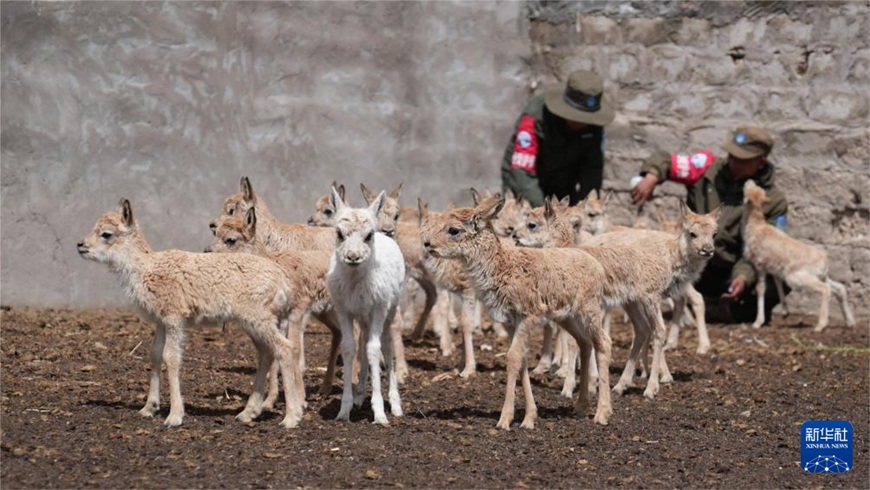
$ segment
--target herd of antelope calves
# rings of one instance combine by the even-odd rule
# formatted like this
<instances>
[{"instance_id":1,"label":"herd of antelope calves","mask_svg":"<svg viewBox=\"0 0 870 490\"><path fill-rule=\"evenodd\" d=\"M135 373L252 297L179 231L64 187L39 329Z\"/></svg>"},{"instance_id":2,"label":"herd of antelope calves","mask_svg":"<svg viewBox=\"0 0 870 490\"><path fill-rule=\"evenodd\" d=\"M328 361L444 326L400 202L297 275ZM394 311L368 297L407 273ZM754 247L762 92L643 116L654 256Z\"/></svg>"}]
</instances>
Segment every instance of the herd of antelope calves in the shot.
<instances>
[{"instance_id":1,"label":"herd of antelope calves","mask_svg":"<svg viewBox=\"0 0 870 490\"><path fill-rule=\"evenodd\" d=\"M410 339L421 337L430 317L444 356L452 352L450 299L462 300L457 319L462 337L462 378L475 374L474 334L480 327L481 310L488 312L498 335L510 336L505 400L497 427L508 430L513 420L516 382L521 378L526 408L522 428L534 428L537 414L526 361L527 337L541 328L545 336L537 373L557 365L565 380L562 395L572 398L579 364L579 393L574 410L583 417L597 389L595 422L606 426L612 413L610 393L622 394L652 351L644 396L654 398L661 384L672 381L664 351L676 347L680 322L693 321L698 326L700 354L711 347L704 323L703 297L691 287L714 252L718 210L702 216L682 206L682 219L673 223L661 222L662 231L609 225L605 211L606 200L594 192L576 207L554 198L535 210L513 196L483 195L471 189L475 207L431 211L421 199L416 209L398 206L401 186L376 194L361 186L368 206L356 209L346 204L344 187L333 184L329 194L321 198L307 224L281 224L243 176L239 192L227 198L220 217L210 224L215 238L205 253L151 250L134 216L130 201L122 198L116 211L102 215L89 235L77 244L82 258L105 263L118 275L126 292L145 319L156 324L149 393L140 414L152 418L159 408L161 367L166 363L170 395L166 426L180 426L185 415L179 383L185 325L202 321L234 321L252 338L259 356L252 392L238 419L247 423L273 407L279 394L279 371L285 398L284 428L297 427L305 408L303 332L311 315L331 330L331 347L321 394L331 392L339 348L343 357L343 388L337 420L349 420L350 410L363 403L370 372L374 423L388 424L381 387L381 362L386 368L391 415L402 416L399 386L407 375L401 325L414 323ZM781 281L818 290L824 298L816 331L826 327L830 294L838 296L848 325L855 325L843 285L828 278L825 252L793 239L766 223L760 209L765 192L748 181L745 201L746 253L761 273L773 274L781 291ZM634 333L630 354L620 378L611 389L608 372L611 360L610 311L619 306L631 321ZM673 322L668 338L662 313L662 301L673 303ZM414 322L414 293L426 295L422 315Z\"/></svg>"}]
</instances>

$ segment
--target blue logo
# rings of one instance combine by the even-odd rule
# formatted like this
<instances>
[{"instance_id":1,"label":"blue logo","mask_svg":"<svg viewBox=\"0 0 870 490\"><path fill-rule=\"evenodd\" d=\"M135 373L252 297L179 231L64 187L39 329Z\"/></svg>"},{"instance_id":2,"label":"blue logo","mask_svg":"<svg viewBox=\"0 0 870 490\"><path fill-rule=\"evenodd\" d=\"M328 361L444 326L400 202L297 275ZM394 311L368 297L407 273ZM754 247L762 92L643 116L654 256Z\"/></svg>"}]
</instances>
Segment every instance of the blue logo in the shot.
<instances>
[{"instance_id":1,"label":"blue logo","mask_svg":"<svg viewBox=\"0 0 870 490\"><path fill-rule=\"evenodd\" d=\"M597 98L594 96L589 96L586 101L587 107L592 108L596 106L597 104Z\"/></svg>"},{"instance_id":2,"label":"blue logo","mask_svg":"<svg viewBox=\"0 0 870 490\"><path fill-rule=\"evenodd\" d=\"M785 215L781 215L776 217L775 223L775 227L780 230L782 231L786 231L787 225L787 216Z\"/></svg>"},{"instance_id":3,"label":"blue logo","mask_svg":"<svg viewBox=\"0 0 870 490\"><path fill-rule=\"evenodd\" d=\"M853 428L849 421L806 421L801 428L801 466L806 473L845 473L852 470L853 460Z\"/></svg>"},{"instance_id":4,"label":"blue logo","mask_svg":"<svg viewBox=\"0 0 870 490\"><path fill-rule=\"evenodd\" d=\"M735 141L738 145L742 145L746 142L746 137L744 133L737 133L735 137Z\"/></svg>"}]
</instances>

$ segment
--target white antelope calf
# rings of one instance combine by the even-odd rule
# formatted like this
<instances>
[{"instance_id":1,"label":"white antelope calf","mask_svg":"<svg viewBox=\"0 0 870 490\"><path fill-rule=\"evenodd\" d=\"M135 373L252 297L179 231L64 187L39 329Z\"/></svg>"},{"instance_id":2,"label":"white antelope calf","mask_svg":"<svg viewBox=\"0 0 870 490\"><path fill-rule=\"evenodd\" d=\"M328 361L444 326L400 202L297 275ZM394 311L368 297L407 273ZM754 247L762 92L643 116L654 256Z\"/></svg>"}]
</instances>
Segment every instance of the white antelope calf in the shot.
<instances>
[{"instance_id":1,"label":"white antelope calf","mask_svg":"<svg viewBox=\"0 0 870 490\"><path fill-rule=\"evenodd\" d=\"M282 322L283 333L291 339L298 362L298 375L295 379L298 396L304 401L305 395L303 374L305 366L303 334L308 316L312 315L327 327L331 334L331 346L326 372L319 393L324 396L330 393L334 376L338 351L340 347L341 333L332 305L327 286L327 275L331 253L324 251L308 251L273 253L268 251L257 238L256 232L257 220L255 208L249 208L247 213L223 220L218 227L211 245L207 248L205 252L247 253L267 258L277 263L286 275L290 288L288 303L291 310L286 322ZM271 408L278 395L277 363L273 363L268 394L265 404L265 408Z\"/></svg>"},{"instance_id":2,"label":"white antelope calf","mask_svg":"<svg viewBox=\"0 0 870 490\"><path fill-rule=\"evenodd\" d=\"M506 201L499 194L485 199L475 208L458 208L437 217L423 217L421 237L428 253L436 257L459 259L471 278L478 295L495 319L515 326L507 358L507 383L505 400L497 427L507 430L514 418L516 378L521 375L527 411L520 427L534 428L537 412L531 388L526 360L527 340L530 330L542 327L550 320L556 321L577 340L581 348L581 382L588 386L590 355L594 345L600 373L598 404L594 421L605 426L612 412L609 388L610 339L601 328L603 313L603 285L606 280L605 272L599 263L587 253L572 249L528 249L502 246L491 224ZM584 414L589 404L588 390L582 389L575 405L575 412Z\"/></svg>"},{"instance_id":3,"label":"white antelope calf","mask_svg":"<svg viewBox=\"0 0 870 490\"><path fill-rule=\"evenodd\" d=\"M758 329L764 322L764 299L767 273L772 275L785 313L788 314L785 296L782 284L783 279L790 287L811 289L820 293L822 297L818 321L813 331L821 332L828 324L830 298L832 293L836 296L840 303L847 326L854 327L855 321L848 300L845 286L829 277L827 254L824 250L794 239L775 227L767 223L763 215L762 206L768 199L763 188L759 187L754 181L748 180L744 186L744 213L743 222L745 227L744 246L744 254L757 270L758 278L756 288L758 311L753 327Z\"/></svg>"},{"instance_id":4,"label":"white antelope calf","mask_svg":"<svg viewBox=\"0 0 870 490\"><path fill-rule=\"evenodd\" d=\"M405 278L404 260L396 242L377 231L377 218L385 198L383 191L368 208L351 208L346 206L336 189L331 189L332 204L336 211L336 247L330 262L327 284L342 331L342 350L344 360L354 359L357 347L353 334L353 321L358 321L360 328L360 343L365 342L366 357L361 357L357 393L353 393L351 370L346 367L343 372L343 390L341 408L335 420L349 420L352 405L361 406L365 395L367 374L370 367L372 380L372 405L375 423L388 425L381 390L380 367L381 353L387 365L390 407L393 416L401 416L402 412L392 348L390 325L396 312Z\"/></svg>"},{"instance_id":5,"label":"white antelope calf","mask_svg":"<svg viewBox=\"0 0 870 490\"><path fill-rule=\"evenodd\" d=\"M162 365L166 363L170 394L170 412L164 423L168 426L180 426L185 415L180 386L180 374L184 335L187 324L203 321L236 321L252 339L260 356L252 392L244 409L236 418L246 423L259 416L263 409L266 376L275 357L284 373L285 415L281 425L288 428L295 427L301 418L302 404L291 384L294 374L291 343L278 332L278 325L288 306L289 285L281 269L273 261L251 255L223 255L172 250L157 252L152 251L134 219L129 200L121 199L117 211L104 214L97 222L92 232L78 243L78 252L83 258L107 264L112 271L118 273L125 292L143 316L157 325L151 352L152 367L149 391L145 406L138 413L152 418L160 406L160 379Z\"/></svg>"}]
</instances>

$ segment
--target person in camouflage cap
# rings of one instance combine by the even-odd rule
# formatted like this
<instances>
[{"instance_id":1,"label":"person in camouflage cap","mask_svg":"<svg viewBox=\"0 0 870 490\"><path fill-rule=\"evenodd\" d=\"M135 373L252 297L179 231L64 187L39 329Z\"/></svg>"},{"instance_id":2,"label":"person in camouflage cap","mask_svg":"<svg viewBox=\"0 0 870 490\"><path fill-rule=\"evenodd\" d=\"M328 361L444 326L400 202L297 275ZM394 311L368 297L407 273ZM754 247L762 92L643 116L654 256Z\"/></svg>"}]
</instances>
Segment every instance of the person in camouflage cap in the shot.
<instances>
[{"instance_id":1,"label":"person in camouflage cap","mask_svg":"<svg viewBox=\"0 0 870 490\"><path fill-rule=\"evenodd\" d=\"M511 139L504 153L501 168L503 191L511 190L516 196L524 198L534 207L543 205L544 197L556 196L560 199L569 196L571 204L576 204L594 189L600 191L603 178L604 154L604 127L614 119L614 111L609 101L604 96L602 79L591 71L576 71L571 74L564 88L553 89L533 97L525 107L516 123Z\"/></svg>"},{"instance_id":2,"label":"person in camouflage cap","mask_svg":"<svg viewBox=\"0 0 870 490\"><path fill-rule=\"evenodd\" d=\"M748 179L752 179L766 191L769 200L762 209L767 221L781 229L785 229L788 204L784 194L774 184L775 167L768 159L774 143L773 137L765 130L751 126L739 126L721 147L728 153L727 158L717 158L707 149L688 155L671 155L661 151L655 152L643 163L640 174L644 177L631 191L632 201L640 207L649 200L656 185L666 180L684 184L687 189L687 204L695 213L707 213L720 206L718 234L715 239L715 253L695 287L707 298L716 297L728 301L729 320L735 322L751 322L756 318L757 306L754 286L757 280L772 280L758 277L754 266L743 257L743 186ZM770 283L765 296L766 322L770 320L770 311L780 301L775 288Z\"/></svg>"}]
</instances>

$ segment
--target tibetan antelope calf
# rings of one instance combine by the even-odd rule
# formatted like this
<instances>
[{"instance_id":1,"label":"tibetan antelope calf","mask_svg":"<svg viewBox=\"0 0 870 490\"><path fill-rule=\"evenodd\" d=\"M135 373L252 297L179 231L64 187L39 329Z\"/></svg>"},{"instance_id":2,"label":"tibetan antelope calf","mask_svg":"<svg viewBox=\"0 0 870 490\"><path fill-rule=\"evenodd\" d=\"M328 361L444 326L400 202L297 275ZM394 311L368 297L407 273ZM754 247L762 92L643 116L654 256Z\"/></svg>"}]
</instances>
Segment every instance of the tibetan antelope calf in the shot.
<instances>
[{"instance_id":1,"label":"tibetan antelope calf","mask_svg":"<svg viewBox=\"0 0 870 490\"><path fill-rule=\"evenodd\" d=\"M421 238L428 253L436 257L460 260L472 281L479 297L488 308L494 319L515 326L507 358L507 383L505 400L497 427L508 430L513 419L517 377L521 375L526 403L526 414L521 426L533 429L537 416L526 361L527 340L530 330L543 327L549 320L555 321L573 336L581 347L581 383L588 387L590 355L594 345L600 373L598 404L594 421L605 426L612 412L609 388L609 366L611 351L611 341L601 328L603 313L603 285L607 279L603 267L586 252L572 249L528 249L503 246L490 223L498 214L506 201L497 193L474 208L458 208L438 216L422 217ZM575 405L576 412L584 414L589 404L588 390L582 389Z\"/></svg>"},{"instance_id":2,"label":"tibetan antelope calf","mask_svg":"<svg viewBox=\"0 0 870 490\"><path fill-rule=\"evenodd\" d=\"M460 261L442 258L425 253L425 265L434 277L438 286L450 294L458 296L462 302L462 308L458 319L463 340L462 363L463 367L459 377L465 378L476 375L476 363L473 342L473 321L476 311L477 297L471 280ZM418 198L418 205L419 215L422 223L424 219L438 219L442 213L429 212L427 203ZM440 320L447 321L446 314ZM444 328L449 331L449 326L445 325ZM449 308L449 297L447 304Z\"/></svg>"},{"instance_id":3,"label":"tibetan antelope calf","mask_svg":"<svg viewBox=\"0 0 870 490\"><path fill-rule=\"evenodd\" d=\"M744 254L752 262L758 273L756 292L758 299L758 315L752 327L759 328L764 322L764 312L765 278L768 273L772 275L785 312L788 312L782 284L783 279L792 287L812 289L822 294L818 322L813 331L820 332L828 325L830 299L832 291L839 301L848 327L854 327L855 321L848 300L845 286L829 277L827 255L825 251L795 239L766 222L761 208L768 199L763 189L750 179L744 185L744 213L743 222L745 227Z\"/></svg>"},{"instance_id":4,"label":"tibetan antelope calf","mask_svg":"<svg viewBox=\"0 0 870 490\"><path fill-rule=\"evenodd\" d=\"M118 273L125 291L143 316L157 324L151 352L152 367L149 392L145 405L139 413L151 418L159 408L161 367L166 363L170 393L170 412L165 421L166 426L180 426L185 415L180 386L180 373L184 334L187 324L203 321L236 321L252 339L259 353L259 361L252 392L245 408L236 418L246 423L259 416L263 408L266 376L274 357L278 361L284 374L286 413L281 425L288 428L295 427L301 418L302 406L291 384L294 374L291 343L278 332L279 320L287 310L289 286L281 269L273 261L251 255L222 255L171 250L159 252L152 251L134 218L128 199L121 199L117 211L104 214L97 222L92 232L78 243L78 252L83 258L107 264L112 271Z\"/></svg>"},{"instance_id":5,"label":"tibetan antelope calf","mask_svg":"<svg viewBox=\"0 0 870 490\"><path fill-rule=\"evenodd\" d=\"M341 334L328 291L326 280L331 253L324 251L308 251L272 253L257 239L256 228L257 224L256 209L252 207L245 214L222 220L216 231L212 244L207 248L206 252L247 253L270 259L277 263L284 272L290 287L288 305L291 309L289 317L282 324L283 333L291 340L298 363L298 374L295 378L297 392L300 399L305 400L304 379L305 361L302 348L305 325L308 316L312 315L327 327L331 334L331 347L325 376L320 389L320 395L328 395L331 390L341 338ZM273 363L268 394L264 407L271 408L278 395L277 363Z\"/></svg>"},{"instance_id":6,"label":"tibetan antelope calf","mask_svg":"<svg viewBox=\"0 0 870 490\"><path fill-rule=\"evenodd\" d=\"M400 250L395 241L377 231L377 217L386 198L383 191L368 208L351 208L346 205L336 190L331 189L332 204L336 211L336 246L330 261L327 284L341 328L343 360L354 359L357 347L353 332L354 319L360 324L360 343L365 342L365 356L361 356L357 393L353 393L351 370L346 367L343 372L343 390L341 407L336 419L348 421L353 403L360 407L365 396L366 378L370 367L372 380L372 405L375 423L388 425L381 390L380 367L381 352L387 365L391 411L394 416L401 416L402 412L392 348L390 325L395 315L405 278L404 261Z\"/></svg>"}]
</instances>

